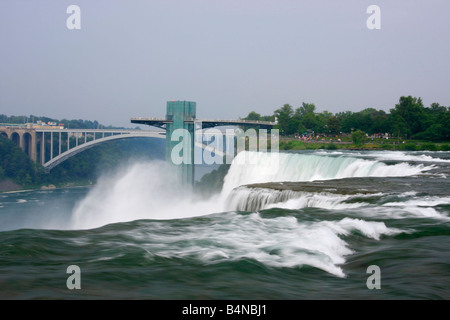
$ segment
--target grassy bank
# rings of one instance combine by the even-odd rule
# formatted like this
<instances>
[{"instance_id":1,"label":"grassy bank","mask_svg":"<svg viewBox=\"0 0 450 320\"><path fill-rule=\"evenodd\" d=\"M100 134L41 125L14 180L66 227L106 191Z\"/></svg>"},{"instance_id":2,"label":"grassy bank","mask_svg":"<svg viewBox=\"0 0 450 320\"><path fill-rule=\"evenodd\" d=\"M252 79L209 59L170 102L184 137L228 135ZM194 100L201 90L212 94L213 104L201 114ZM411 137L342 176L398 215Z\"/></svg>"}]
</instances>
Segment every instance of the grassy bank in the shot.
<instances>
[{"instance_id":1,"label":"grassy bank","mask_svg":"<svg viewBox=\"0 0 450 320\"><path fill-rule=\"evenodd\" d=\"M448 142L439 143L414 140L401 141L387 140L368 140L356 145L351 141L343 139L340 141L336 139L321 141L302 141L292 138L281 138L279 148L281 150L313 150L318 149L335 150L339 149L358 150L389 150L412 151L450 151L450 146Z\"/></svg>"}]
</instances>

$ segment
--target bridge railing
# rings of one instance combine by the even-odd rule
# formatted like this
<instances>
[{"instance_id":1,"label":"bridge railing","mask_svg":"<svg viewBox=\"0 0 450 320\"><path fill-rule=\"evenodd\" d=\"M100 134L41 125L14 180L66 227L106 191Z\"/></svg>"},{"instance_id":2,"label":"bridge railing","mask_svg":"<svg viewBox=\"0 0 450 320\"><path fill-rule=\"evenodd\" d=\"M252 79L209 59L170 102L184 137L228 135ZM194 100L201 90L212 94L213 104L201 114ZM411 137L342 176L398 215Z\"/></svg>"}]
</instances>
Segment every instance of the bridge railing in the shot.
<instances>
[{"instance_id":1,"label":"bridge railing","mask_svg":"<svg viewBox=\"0 0 450 320\"><path fill-rule=\"evenodd\" d=\"M254 123L260 124L271 125L275 125L278 123L276 122L265 121L257 120L244 120L240 119L236 120L230 119L195 119L195 121L202 122L216 122L221 123L221 122L225 123L229 122L230 123L241 123L256 124Z\"/></svg>"},{"instance_id":2,"label":"bridge railing","mask_svg":"<svg viewBox=\"0 0 450 320\"><path fill-rule=\"evenodd\" d=\"M205 122L226 123L239 123L246 124L244 123L253 124L271 125L275 125L278 123L276 122L257 120L229 119L203 119L193 118L189 118L184 120L187 120L185 121L201 122ZM151 117L134 117L130 119L132 120L130 121L151 121L166 122L170 122L170 120L161 118Z\"/></svg>"},{"instance_id":3,"label":"bridge railing","mask_svg":"<svg viewBox=\"0 0 450 320\"><path fill-rule=\"evenodd\" d=\"M168 120L164 118L148 117L132 117L131 120L135 120L150 121L166 121Z\"/></svg>"}]
</instances>

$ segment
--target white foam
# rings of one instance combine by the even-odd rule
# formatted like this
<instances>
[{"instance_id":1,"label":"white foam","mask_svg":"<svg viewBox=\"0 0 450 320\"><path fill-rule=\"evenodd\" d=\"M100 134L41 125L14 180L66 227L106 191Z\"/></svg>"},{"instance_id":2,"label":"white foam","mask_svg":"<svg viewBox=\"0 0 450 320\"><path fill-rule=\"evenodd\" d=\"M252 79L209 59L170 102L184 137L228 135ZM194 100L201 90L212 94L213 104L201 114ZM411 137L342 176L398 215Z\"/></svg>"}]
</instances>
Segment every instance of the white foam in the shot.
<instances>
[{"instance_id":1,"label":"white foam","mask_svg":"<svg viewBox=\"0 0 450 320\"><path fill-rule=\"evenodd\" d=\"M317 193L309 192L297 192L289 190L277 190L262 188L254 188L240 187L233 190L226 201L226 210L249 211L256 211L273 208L298 209L309 207L314 207L328 209L344 209L357 208L368 204L363 202L346 203L345 201L355 197L362 198L375 196L375 194L365 194L345 195L322 192ZM383 195L380 193L377 195Z\"/></svg>"},{"instance_id":2,"label":"white foam","mask_svg":"<svg viewBox=\"0 0 450 320\"><path fill-rule=\"evenodd\" d=\"M163 162L153 162L149 163L138 163L125 168L114 175L102 177L83 200L77 204L72 214L71 227L77 229L86 229L98 227L111 223L131 221L141 219L171 219L193 217L217 212L222 206L216 197L206 200L201 200L191 192L182 189L172 169Z\"/></svg>"},{"instance_id":3,"label":"white foam","mask_svg":"<svg viewBox=\"0 0 450 320\"><path fill-rule=\"evenodd\" d=\"M429 155L421 153L414 152L392 151L376 151L368 153L355 153L356 156L370 157L374 158L378 160L389 161L389 160L400 161L425 162L450 162L450 160L446 159L442 159L437 157L433 157Z\"/></svg>"},{"instance_id":4,"label":"white foam","mask_svg":"<svg viewBox=\"0 0 450 320\"><path fill-rule=\"evenodd\" d=\"M291 181L308 181L338 179L356 177L379 177L412 176L434 168L433 166L425 166L421 164L415 165L411 165L407 163L400 163L392 165L388 165L382 162L374 160L369 160L345 156L333 157L320 155L287 153L274 154L270 153L242 152L235 157L227 175L224 180L223 195L228 195L233 188L243 185L257 183ZM267 165L271 163L276 163L277 165ZM272 158L276 158L275 162Z\"/></svg>"},{"instance_id":5,"label":"white foam","mask_svg":"<svg viewBox=\"0 0 450 320\"><path fill-rule=\"evenodd\" d=\"M156 255L171 258L193 258L208 264L245 259L253 259L267 266L276 267L298 268L307 265L323 270L338 277L346 277L341 265L345 263L346 257L354 252L340 236L348 236L353 232L359 232L364 236L372 239L379 240L381 236L398 234L400 230L386 227L382 222L369 222L357 219L345 218L339 221L304 222L292 217L263 218L259 214L241 215L234 213L226 213L216 219L211 223L205 222L194 225L189 224L175 229L169 225L159 225L149 233L147 225L141 234L134 232L129 236L138 237L140 243L144 243L144 248Z\"/></svg>"},{"instance_id":6,"label":"white foam","mask_svg":"<svg viewBox=\"0 0 450 320\"><path fill-rule=\"evenodd\" d=\"M109 223L130 221L140 219L152 219L151 224L144 223L129 231L128 236L139 239L138 243L132 240L132 245L138 245L150 255L157 255L163 257L192 258L207 263L245 259L253 259L267 266L297 268L307 265L323 270L338 277L346 277L342 266L353 251L343 237L358 231L363 236L377 240L384 235L391 235L401 231L387 227L381 222L370 222L358 219L345 218L339 221L298 221L294 216L266 218L257 213L243 215L232 212L215 214L213 218L179 225L162 220L196 217L226 211L224 198L219 196L206 200L200 200L192 193L177 187L178 183L165 163L160 162L134 164L109 177L103 177L74 210L70 226L76 229L95 228ZM351 206L359 206L359 204L344 203L348 196L325 193L320 194L302 193L300 199L284 202L285 206L318 205L336 207L340 205Z\"/></svg>"},{"instance_id":7,"label":"white foam","mask_svg":"<svg viewBox=\"0 0 450 320\"><path fill-rule=\"evenodd\" d=\"M435 197L428 196L424 197L421 197L417 199L413 199L402 202L390 202L383 204L382 208L378 209L381 212L389 215L394 218L414 217L423 218L433 218L445 220L450 220L450 217L438 211L435 207L441 205L450 205L450 197Z\"/></svg>"},{"instance_id":8,"label":"white foam","mask_svg":"<svg viewBox=\"0 0 450 320\"><path fill-rule=\"evenodd\" d=\"M381 235L395 235L404 231L394 228L388 228L384 223L380 222L369 222L359 219L344 218L338 223L334 225L350 233L353 230L358 230L366 236L375 240L379 240ZM321 222L325 224L331 224L327 221ZM345 234L345 232L340 231L341 234Z\"/></svg>"},{"instance_id":9,"label":"white foam","mask_svg":"<svg viewBox=\"0 0 450 320\"><path fill-rule=\"evenodd\" d=\"M413 175L429 169L422 165L412 166L405 163L389 165L376 161L345 157L338 157L292 154L276 154L279 166L272 167L274 154L268 153L242 152L236 157L249 157L257 164L249 165L233 163L225 179L224 186L221 194L206 200L200 200L197 196L181 187L177 180L176 172L164 162L138 163L125 168L114 175L102 177L85 198L74 209L70 225L77 229L95 228L109 223L130 221L140 219L170 219L191 217L231 210L240 210L239 202L243 203L250 198L242 193L239 199L230 200L229 195L235 187L251 183L281 181L306 181L318 179L331 179L351 177ZM363 204L357 203L344 203L348 196L325 193L303 195L274 201L273 194L267 195L265 204L260 194L259 200L262 204L257 208L269 208L273 206L296 209L311 206L331 209L356 208Z\"/></svg>"}]
</instances>

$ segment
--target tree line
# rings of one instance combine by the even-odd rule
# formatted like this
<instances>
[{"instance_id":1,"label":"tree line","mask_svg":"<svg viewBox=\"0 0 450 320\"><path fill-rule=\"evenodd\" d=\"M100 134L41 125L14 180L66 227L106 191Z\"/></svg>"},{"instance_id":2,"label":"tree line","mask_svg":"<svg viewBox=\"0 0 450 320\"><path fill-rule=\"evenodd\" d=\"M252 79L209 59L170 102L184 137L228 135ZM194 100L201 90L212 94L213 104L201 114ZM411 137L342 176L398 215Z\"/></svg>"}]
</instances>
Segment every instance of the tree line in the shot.
<instances>
[{"instance_id":1,"label":"tree line","mask_svg":"<svg viewBox=\"0 0 450 320\"><path fill-rule=\"evenodd\" d=\"M25 153L10 140L0 135L0 181L6 179L11 179L15 182L21 185L33 185L39 180L41 180L44 170L39 170L38 168Z\"/></svg>"},{"instance_id":2,"label":"tree line","mask_svg":"<svg viewBox=\"0 0 450 320\"><path fill-rule=\"evenodd\" d=\"M280 108L275 110L272 116L263 116L252 110L244 120L256 120L273 121L277 120L278 124L276 128L280 130L281 135L286 136L308 134L336 135L347 134L360 130L370 135L387 133L391 136L406 139L414 139L434 141L450 140L450 107L442 106L438 103L433 103L428 107L424 106L421 98L409 96L402 96L397 104L387 112L373 108L367 108L358 112L346 111L333 114L327 111L317 112L315 104L303 102L301 106L295 109L289 104L285 104Z\"/></svg>"},{"instance_id":3,"label":"tree line","mask_svg":"<svg viewBox=\"0 0 450 320\"><path fill-rule=\"evenodd\" d=\"M121 127L114 127L110 125L106 126L101 124L96 120L92 121L90 120L74 119L70 120L66 119L59 120L43 116L37 116L33 115L27 116L19 116L11 115L13 116L8 116L4 114L0 114L0 124L14 124L23 125L29 123L36 123L40 121L44 123L50 123L63 124L65 128L74 129L126 129Z\"/></svg>"}]
</instances>

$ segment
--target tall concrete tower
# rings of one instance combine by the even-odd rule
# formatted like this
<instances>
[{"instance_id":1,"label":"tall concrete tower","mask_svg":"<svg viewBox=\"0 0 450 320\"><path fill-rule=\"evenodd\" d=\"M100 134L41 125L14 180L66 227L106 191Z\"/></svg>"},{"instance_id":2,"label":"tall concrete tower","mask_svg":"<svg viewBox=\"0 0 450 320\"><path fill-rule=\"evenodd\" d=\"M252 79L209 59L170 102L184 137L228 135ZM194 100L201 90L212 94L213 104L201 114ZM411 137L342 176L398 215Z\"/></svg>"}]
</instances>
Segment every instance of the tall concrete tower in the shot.
<instances>
[{"instance_id":1,"label":"tall concrete tower","mask_svg":"<svg viewBox=\"0 0 450 320\"><path fill-rule=\"evenodd\" d=\"M193 161L194 157L194 140L195 134L194 121L196 117L196 103L188 101L168 101L167 106L166 119L172 121L166 125L166 161L173 164L172 153L173 149L177 147L176 151L177 153L182 140L182 151L178 154L185 159L184 163L179 164L175 164L179 171L183 183L187 185L193 185L194 181L194 165ZM182 131L179 130L173 134L176 129L185 129ZM176 134L180 132L184 134L183 135Z\"/></svg>"}]
</instances>

